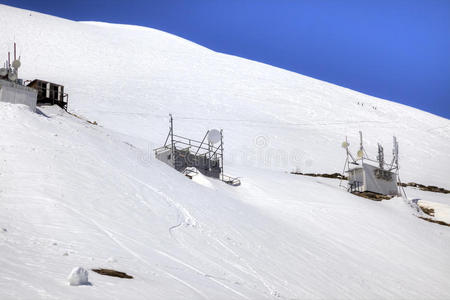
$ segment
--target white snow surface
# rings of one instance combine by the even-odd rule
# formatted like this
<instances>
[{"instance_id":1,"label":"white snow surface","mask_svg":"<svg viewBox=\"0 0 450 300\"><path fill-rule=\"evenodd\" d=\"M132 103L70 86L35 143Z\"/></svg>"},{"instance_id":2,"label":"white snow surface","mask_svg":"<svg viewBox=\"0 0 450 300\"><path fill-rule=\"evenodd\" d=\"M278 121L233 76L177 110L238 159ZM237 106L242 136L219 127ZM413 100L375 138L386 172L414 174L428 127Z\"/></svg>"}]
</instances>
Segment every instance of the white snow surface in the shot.
<instances>
[{"instance_id":1,"label":"white snow surface","mask_svg":"<svg viewBox=\"0 0 450 300\"><path fill-rule=\"evenodd\" d=\"M440 220L447 223L448 224L450 224L450 205L437 202L428 201L424 200L420 200L419 203L423 206L428 208L432 208L434 211L434 215L435 219Z\"/></svg>"},{"instance_id":2,"label":"white snow surface","mask_svg":"<svg viewBox=\"0 0 450 300\"><path fill-rule=\"evenodd\" d=\"M400 142L401 176L403 180L450 188L450 121L413 108L373 97L270 66L215 52L180 38L157 30L135 26L71 21L25 10L0 5L0 54L10 49L15 38L22 61L20 77L28 79L39 78L63 84L70 95L69 110L101 125L95 126L53 107L42 108L42 114L33 114L25 106L0 103L0 266L0 299L263 299L445 299L450 293L450 228L418 219L402 198L375 202L351 195L338 186L339 180L289 175L289 171L298 167L304 172L341 172L345 157L340 145L347 134L355 152L358 130L363 130L367 150L374 156L378 140L390 149L393 133ZM168 113L175 115L175 133L198 139L210 128L223 128L225 136L225 173L241 177L242 185L236 188L202 176L192 181L154 158L151 149L162 145L168 133ZM90 269L101 267L126 272L135 278L127 280L90 273L91 286L75 288L67 285L67 274L78 264ZM450 203L450 196L407 189L410 197L438 203Z\"/></svg>"}]
</instances>

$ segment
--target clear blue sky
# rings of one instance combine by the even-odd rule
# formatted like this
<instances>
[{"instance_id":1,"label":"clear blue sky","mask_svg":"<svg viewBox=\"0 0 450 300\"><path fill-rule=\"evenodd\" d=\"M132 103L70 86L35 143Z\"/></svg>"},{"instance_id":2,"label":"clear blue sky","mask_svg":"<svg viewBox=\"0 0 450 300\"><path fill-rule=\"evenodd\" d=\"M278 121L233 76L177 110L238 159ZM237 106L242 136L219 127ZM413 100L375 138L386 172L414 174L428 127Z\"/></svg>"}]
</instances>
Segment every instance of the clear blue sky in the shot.
<instances>
[{"instance_id":1,"label":"clear blue sky","mask_svg":"<svg viewBox=\"0 0 450 300\"><path fill-rule=\"evenodd\" d=\"M141 25L163 30L185 38L217 51L232 54L273 65L379 97L403 103L450 119L450 0L371 0L216 0L138 0L134 1L98 0L62 0L58 1L38 0L0 0L0 3L33 10L74 20L90 20Z\"/></svg>"}]
</instances>

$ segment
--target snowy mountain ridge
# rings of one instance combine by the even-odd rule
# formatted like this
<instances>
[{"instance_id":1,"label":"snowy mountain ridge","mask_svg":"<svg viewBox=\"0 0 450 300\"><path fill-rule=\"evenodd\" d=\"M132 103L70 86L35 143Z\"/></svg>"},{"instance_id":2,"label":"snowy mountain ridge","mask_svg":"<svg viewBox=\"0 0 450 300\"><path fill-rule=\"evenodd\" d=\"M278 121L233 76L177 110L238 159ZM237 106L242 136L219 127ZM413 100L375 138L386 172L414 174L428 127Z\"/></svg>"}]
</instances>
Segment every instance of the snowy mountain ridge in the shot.
<instances>
[{"instance_id":1,"label":"snowy mountain ridge","mask_svg":"<svg viewBox=\"0 0 450 300\"><path fill-rule=\"evenodd\" d=\"M69 94L69 111L99 124L95 126L54 107L41 107L42 114L34 114L24 107L0 103L0 250L0 299L105 299L314 299L445 298L449 291L450 259L449 255L450 235L449 228L418 219L410 206L400 196L388 201L374 202L349 194L339 186L339 180L289 175L289 171L298 168L305 172L342 172L345 156L340 144L348 135L352 150L356 151L358 130L363 130L366 148L374 157L378 140L389 150L394 133L400 142L401 179L449 188L450 144L450 121L406 106L369 96L274 67L215 52L161 31L125 25L70 21L42 14L0 5L0 53L6 52L16 40L23 63L19 77L30 79L39 78L63 84ZM243 178L241 187L233 187L206 177L195 177L192 181L154 158L152 149L162 145L168 134L168 113L174 114L175 133L198 139L210 128L223 128L225 136L225 173ZM438 194L407 188L408 197L449 206L449 194ZM79 266L88 269L90 286L69 286L66 279L72 269ZM99 267L115 269L133 275L133 280L103 276L89 270Z\"/></svg>"}]
</instances>

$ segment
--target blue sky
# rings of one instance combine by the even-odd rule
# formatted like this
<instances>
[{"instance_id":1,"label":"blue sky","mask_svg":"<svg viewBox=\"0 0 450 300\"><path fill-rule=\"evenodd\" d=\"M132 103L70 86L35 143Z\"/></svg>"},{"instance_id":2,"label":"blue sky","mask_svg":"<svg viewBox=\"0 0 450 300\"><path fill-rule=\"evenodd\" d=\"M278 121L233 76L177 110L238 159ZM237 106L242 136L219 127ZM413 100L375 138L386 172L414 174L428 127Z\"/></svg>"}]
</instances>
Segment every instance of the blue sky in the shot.
<instances>
[{"instance_id":1,"label":"blue sky","mask_svg":"<svg viewBox=\"0 0 450 300\"><path fill-rule=\"evenodd\" d=\"M406 104L450 119L450 0L389 0L346 0L342 1L332 0L165 0L108 1L98 0L85 1L11 0L0 0L0 3L33 10L74 20L90 20L141 25L163 30L185 38L217 51L231 54L266 63L349 88L368 94Z\"/></svg>"}]
</instances>

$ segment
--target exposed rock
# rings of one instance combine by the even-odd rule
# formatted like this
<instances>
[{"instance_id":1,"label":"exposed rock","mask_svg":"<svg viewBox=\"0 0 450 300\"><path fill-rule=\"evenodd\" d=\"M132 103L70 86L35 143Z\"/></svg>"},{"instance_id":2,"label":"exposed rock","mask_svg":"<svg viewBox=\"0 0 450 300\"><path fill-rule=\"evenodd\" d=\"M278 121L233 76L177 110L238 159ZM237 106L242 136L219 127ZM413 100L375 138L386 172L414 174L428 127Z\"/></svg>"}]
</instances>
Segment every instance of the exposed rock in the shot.
<instances>
[{"instance_id":1,"label":"exposed rock","mask_svg":"<svg viewBox=\"0 0 450 300\"><path fill-rule=\"evenodd\" d=\"M91 270L102 275L110 276L115 277L131 279L133 278L133 276L126 274L126 273L110 269L106 269L100 268L102 269L93 269Z\"/></svg>"}]
</instances>

